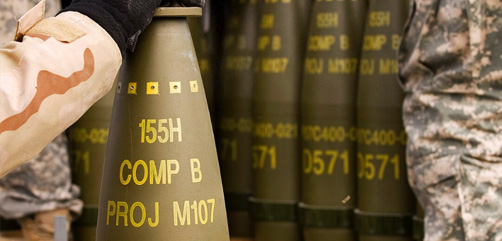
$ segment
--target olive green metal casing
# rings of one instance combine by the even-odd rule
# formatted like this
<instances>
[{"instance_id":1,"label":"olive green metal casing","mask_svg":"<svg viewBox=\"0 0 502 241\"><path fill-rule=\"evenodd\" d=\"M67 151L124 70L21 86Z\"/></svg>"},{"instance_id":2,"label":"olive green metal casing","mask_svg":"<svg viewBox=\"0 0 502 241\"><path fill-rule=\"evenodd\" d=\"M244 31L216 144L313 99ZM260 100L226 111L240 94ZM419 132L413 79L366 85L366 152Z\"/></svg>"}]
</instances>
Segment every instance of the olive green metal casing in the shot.
<instances>
[{"instance_id":1,"label":"olive green metal casing","mask_svg":"<svg viewBox=\"0 0 502 241\"><path fill-rule=\"evenodd\" d=\"M303 34L300 30L301 22L298 0L285 3L279 0L276 4L262 2L262 9L259 21L258 48L255 69L253 101L253 117L255 126L253 131L255 182L254 198L282 200L298 200L299 196L298 141L299 92L303 51ZM262 28L264 15L273 16L274 20L273 27L265 29ZM273 47L272 40L274 36L278 44ZM258 146L266 146L264 151L259 150ZM262 156L266 156L264 160L260 160ZM276 131L279 124L281 124L278 131Z\"/></svg>"},{"instance_id":2,"label":"olive green metal casing","mask_svg":"<svg viewBox=\"0 0 502 241\"><path fill-rule=\"evenodd\" d=\"M401 36L401 30L408 13L408 1L398 0L381 1L377 0L370 0L362 47L362 53L359 68L358 97L358 209L356 213L356 224L361 241L378 240L389 240L393 237L398 240L411 240L411 218L415 210L415 200L407 181L405 155L406 135L403 127L401 109L403 93L397 81L398 68L396 55Z\"/></svg>"},{"instance_id":3,"label":"olive green metal casing","mask_svg":"<svg viewBox=\"0 0 502 241\"><path fill-rule=\"evenodd\" d=\"M202 20L200 17L189 17L188 21L194 43L194 47L196 52L199 66L206 96L209 110L212 120L214 120L214 115L215 111L214 108L215 104L214 81L213 69L214 67L213 61L214 50L212 50L212 46L209 45L208 36L209 35L204 32Z\"/></svg>"},{"instance_id":4,"label":"olive green metal casing","mask_svg":"<svg viewBox=\"0 0 502 241\"><path fill-rule=\"evenodd\" d=\"M70 151L72 163L72 181L81 188L81 198L84 203L82 215L76 221L73 229L75 241L91 241L95 240L98 208L103 168L112 109L115 93L112 90L97 102L73 125L69 129L69 137ZM116 87L116 80L114 87Z\"/></svg>"},{"instance_id":5,"label":"olive green metal casing","mask_svg":"<svg viewBox=\"0 0 502 241\"><path fill-rule=\"evenodd\" d=\"M311 0L279 0L275 1L261 0L260 13L258 21L257 57L255 67L253 102L253 118L254 124L253 139L254 196L252 203L255 221L255 237L256 241L269 240L286 240L291 241L300 239L299 229L296 220L296 204L300 196L300 159L298 126L299 118L300 87L306 32L306 25L305 20L309 9L305 7ZM278 224L282 228L275 228Z\"/></svg>"},{"instance_id":6,"label":"olive green metal casing","mask_svg":"<svg viewBox=\"0 0 502 241\"><path fill-rule=\"evenodd\" d=\"M362 35L366 14L367 2L363 0L325 1L314 1L310 23L309 34L307 42L302 89L301 115L302 181L302 199L300 223L304 225L304 236L306 241L315 240L354 240L353 221L352 212L356 205L356 145L357 141L356 118L357 71Z\"/></svg>"},{"instance_id":7,"label":"olive green metal casing","mask_svg":"<svg viewBox=\"0 0 502 241\"><path fill-rule=\"evenodd\" d=\"M159 8L151 24L139 38L135 52L127 56L120 74L114 105L102 185L98 219L97 240L135 240L185 240L189 241L212 240L229 240L224 200L217 157L210 119L199 68L186 18L188 14L200 15L200 8Z\"/></svg>"},{"instance_id":8,"label":"olive green metal casing","mask_svg":"<svg viewBox=\"0 0 502 241\"><path fill-rule=\"evenodd\" d=\"M220 103L219 110L218 138L219 156L229 220L230 235L238 237L252 237L252 231L248 200L253 190L252 171L252 111L253 79L254 73L253 68L257 31L257 0L235 0L231 1L230 14L227 24L224 39L221 73Z\"/></svg>"}]
</instances>

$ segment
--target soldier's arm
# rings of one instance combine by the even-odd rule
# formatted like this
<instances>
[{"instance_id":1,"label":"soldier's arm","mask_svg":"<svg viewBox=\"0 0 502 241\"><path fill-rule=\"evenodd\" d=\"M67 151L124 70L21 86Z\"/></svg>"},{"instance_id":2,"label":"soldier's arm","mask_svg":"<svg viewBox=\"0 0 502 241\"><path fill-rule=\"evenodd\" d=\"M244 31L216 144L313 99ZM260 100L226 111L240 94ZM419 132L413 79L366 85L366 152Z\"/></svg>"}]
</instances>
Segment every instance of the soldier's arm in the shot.
<instances>
[{"instance_id":1,"label":"soldier's arm","mask_svg":"<svg viewBox=\"0 0 502 241\"><path fill-rule=\"evenodd\" d=\"M44 1L31 10L19 22L15 40L0 49L0 177L39 153L45 145L81 117L87 109L110 90L121 64L122 55L128 48L132 48L137 37L151 21L155 10L163 0L74 0L72 4L55 18L43 19Z\"/></svg>"},{"instance_id":2,"label":"soldier's arm","mask_svg":"<svg viewBox=\"0 0 502 241\"><path fill-rule=\"evenodd\" d=\"M37 20L41 14L37 12L32 12L20 22L19 32L22 42L12 41L0 49L0 176L4 175L9 171L25 162L41 151L44 146L83 115L88 108L110 90L121 63L121 54L118 46L110 35L99 25L87 16L77 12L65 12L56 17L43 20L32 26L30 18Z\"/></svg>"}]
</instances>

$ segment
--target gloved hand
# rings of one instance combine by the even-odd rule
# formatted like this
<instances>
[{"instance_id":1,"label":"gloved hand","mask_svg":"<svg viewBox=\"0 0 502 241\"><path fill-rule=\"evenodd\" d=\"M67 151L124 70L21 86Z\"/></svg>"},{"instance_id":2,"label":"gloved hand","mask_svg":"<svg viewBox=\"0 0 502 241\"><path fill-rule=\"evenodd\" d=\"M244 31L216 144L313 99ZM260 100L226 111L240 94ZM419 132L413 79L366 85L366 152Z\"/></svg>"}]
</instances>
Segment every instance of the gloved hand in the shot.
<instances>
[{"instance_id":1,"label":"gloved hand","mask_svg":"<svg viewBox=\"0 0 502 241\"><path fill-rule=\"evenodd\" d=\"M108 32L116 42L124 56L126 49L133 50L137 39L140 34L151 22L156 8L174 0L73 0L72 4L60 12L71 11L79 12L91 18ZM202 6L205 0L181 0L180 2L186 6Z\"/></svg>"},{"instance_id":2,"label":"gloved hand","mask_svg":"<svg viewBox=\"0 0 502 241\"><path fill-rule=\"evenodd\" d=\"M194 6L203 7L205 4L205 0L179 0L180 3L184 6Z\"/></svg>"}]
</instances>

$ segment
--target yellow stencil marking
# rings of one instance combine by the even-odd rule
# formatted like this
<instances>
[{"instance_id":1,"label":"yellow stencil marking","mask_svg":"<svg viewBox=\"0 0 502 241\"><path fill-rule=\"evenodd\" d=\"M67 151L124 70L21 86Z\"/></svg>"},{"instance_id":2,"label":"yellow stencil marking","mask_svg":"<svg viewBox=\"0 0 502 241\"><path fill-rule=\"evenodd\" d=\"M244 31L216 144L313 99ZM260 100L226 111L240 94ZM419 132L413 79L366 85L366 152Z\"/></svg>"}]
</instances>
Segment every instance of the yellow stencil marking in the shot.
<instances>
[{"instance_id":1,"label":"yellow stencil marking","mask_svg":"<svg viewBox=\"0 0 502 241\"><path fill-rule=\"evenodd\" d=\"M199 91L198 86L197 80L192 80L194 81L190 81L190 88L192 93L195 93Z\"/></svg>"},{"instance_id":2,"label":"yellow stencil marking","mask_svg":"<svg viewBox=\"0 0 502 241\"><path fill-rule=\"evenodd\" d=\"M159 83L157 82L147 82L147 89L146 91L147 95L159 95Z\"/></svg>"},{"instance_id":3,"label":"yellow stencil marking","mask_svg":"<svg viewBox=\"0 0 502 241\"><path fill-rule=\"evenodd\" d=\"M173 94L181 93L181 82L169 82L170 88L170 93Z\"/></svg>"},{"instance_id":4,"label":"yellow stencil marking","mask_svg":"<svg viewBox=\"0 0 502 241\"><path fill-rule=\"evenodd\" d=\"M128 88L127 93L130 94L135 94L136 96L137 92L137 83L135 82L131 82L128 84Z\"/></svg>"}]
</instances>

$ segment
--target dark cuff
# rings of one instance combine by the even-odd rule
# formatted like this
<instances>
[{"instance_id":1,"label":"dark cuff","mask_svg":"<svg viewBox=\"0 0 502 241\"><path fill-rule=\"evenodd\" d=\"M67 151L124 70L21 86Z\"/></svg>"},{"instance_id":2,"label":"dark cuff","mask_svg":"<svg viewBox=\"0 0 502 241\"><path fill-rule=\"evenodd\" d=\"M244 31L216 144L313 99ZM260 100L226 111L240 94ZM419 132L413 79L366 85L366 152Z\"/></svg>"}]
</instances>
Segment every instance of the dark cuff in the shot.
<instances>
[{"instance_id":1,"label":"dark cuff","mask_svg":"<svg viewBox=\"0 0 502 241\"><path fill-rule=\"evenodd\" d=\"M87 16L93 20L106 30L114 40L117 44L121 51L123 58L127 47L127 33L123 26L121 25L119 20L114 17L118 14L111 14L117 10L113 9L110 9L110 6L106 7L96 3L86 2L77 2L72 4L67 8L63 9L60 13L62 12L73 11L78 12ZM123 16L124 18L127 16Z\"/></svg>"}]
</instances>

